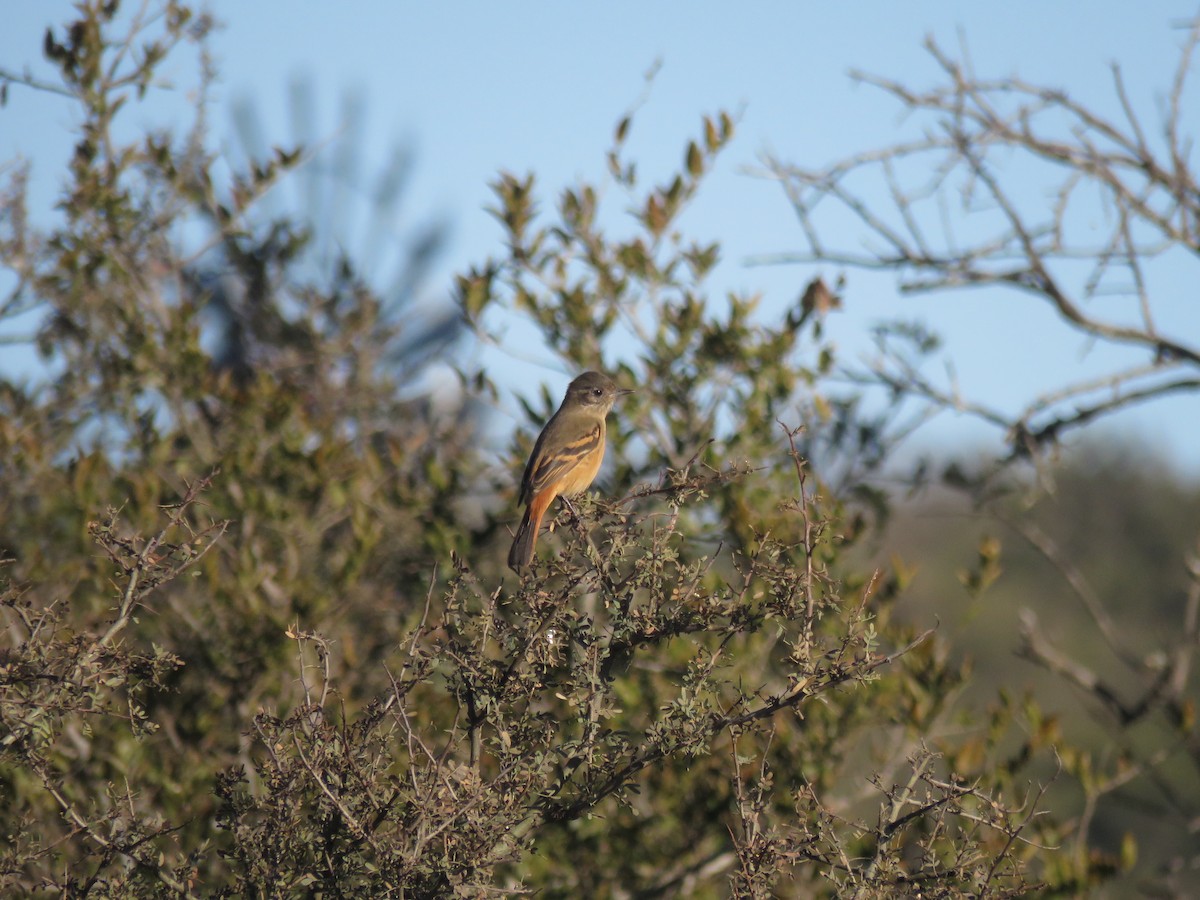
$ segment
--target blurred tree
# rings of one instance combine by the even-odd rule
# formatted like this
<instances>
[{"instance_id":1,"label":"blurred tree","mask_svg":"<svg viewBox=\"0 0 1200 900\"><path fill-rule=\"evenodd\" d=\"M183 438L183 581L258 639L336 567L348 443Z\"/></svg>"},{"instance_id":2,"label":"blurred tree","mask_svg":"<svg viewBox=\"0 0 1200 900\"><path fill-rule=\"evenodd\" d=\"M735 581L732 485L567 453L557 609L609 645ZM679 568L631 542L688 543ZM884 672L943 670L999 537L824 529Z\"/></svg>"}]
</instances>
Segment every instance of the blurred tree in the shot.
<instances>
[{"instance_id":1,"label":"blurred tree","mask_svg":"<svg viewBox=\"0 0 1200 900\"><path fill-rule=\"evenodd\" d=\"M445 361L464 328L460 314L447 296L431 304L427 284L431 268L445 247L449 229L446 221L434 220L406 233L400 216L402 201L414 168L414 154L408 147L392 147L381 170L365 179L361 154L366 142L366 106L360 92L350 91L343 97L333 140L318 132L315 90L311 82L299 77L290 86L288 103L294 147L312 148L293 176L258 201L259 218L270 220L259 230L285 236L287 223L302 222L302 251L289 270L328 286L363 278L378 288L381 322L395 333L382 361L403 385L417 384L432 361ZM270 272L259 272L262 262L226 240L219 251L200 260L198 278L219 321L220 345L213 352L219 363L241 373L249 370L258 340L260 300L252 296L254 284L270 283ZM243 169L265 166L273 154L262 132L262 116L252 99L244 97L234 103L233 119L240 146ZM281 214L286 189L294 183L298 209ZM293 304L273 299L271 306L286 312ZM278 344L278 337L269 333L266 344Z\"/></svg>"}]
</instances>

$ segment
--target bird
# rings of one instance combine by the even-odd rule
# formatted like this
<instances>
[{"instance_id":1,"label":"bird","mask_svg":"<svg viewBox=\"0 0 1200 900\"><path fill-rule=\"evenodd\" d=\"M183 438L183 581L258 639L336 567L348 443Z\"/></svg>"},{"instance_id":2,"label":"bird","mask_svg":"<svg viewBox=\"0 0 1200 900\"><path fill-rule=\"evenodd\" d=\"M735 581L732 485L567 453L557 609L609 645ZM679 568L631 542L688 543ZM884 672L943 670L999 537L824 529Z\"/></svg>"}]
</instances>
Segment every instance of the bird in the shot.
<instances>
[{"instance_id":1,"label":"bird","mask_svg":"<svg viewBox=\"0 0 1200 900\"><path fill-rule=\"evenodd\" d=\"M526 507L508 555L508 567L518 572L530 564L544 514L556 497L568 498L587 490L599 471L606 447L606 418L618 397L633 392L619 387L607 375L594 371L586 371L569 384L561 405L542 430L526 465L520 487L519 502Z\"/></svg>"}]
</instances>

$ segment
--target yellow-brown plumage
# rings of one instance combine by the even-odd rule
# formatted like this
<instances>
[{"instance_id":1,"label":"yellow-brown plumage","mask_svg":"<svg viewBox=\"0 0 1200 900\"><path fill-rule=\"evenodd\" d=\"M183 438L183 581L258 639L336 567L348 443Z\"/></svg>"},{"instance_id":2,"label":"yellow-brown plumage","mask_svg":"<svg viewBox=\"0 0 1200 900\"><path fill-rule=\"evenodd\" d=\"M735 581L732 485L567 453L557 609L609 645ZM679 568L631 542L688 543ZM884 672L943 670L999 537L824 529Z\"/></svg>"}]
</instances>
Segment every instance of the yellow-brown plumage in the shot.
<instances>
[{"instance_id":1,"label":"yellow-brown plumage","mask_svg":"<svg viewBox=\"0 0 1200 900\"><path fill-rule=\"evenodd\" d=\"M604 455L606 439L605 418L619 395L630 391L620 390L608 377L596 372L585 372L571 382L559 408L540 434L526 466L521 485L520 501L526 508L508 556L508 565L515 570L528 566L532 559L539 529L546 511L556 497L576 495L586 490L598 474Z\"/></svg>"}]
</instances>

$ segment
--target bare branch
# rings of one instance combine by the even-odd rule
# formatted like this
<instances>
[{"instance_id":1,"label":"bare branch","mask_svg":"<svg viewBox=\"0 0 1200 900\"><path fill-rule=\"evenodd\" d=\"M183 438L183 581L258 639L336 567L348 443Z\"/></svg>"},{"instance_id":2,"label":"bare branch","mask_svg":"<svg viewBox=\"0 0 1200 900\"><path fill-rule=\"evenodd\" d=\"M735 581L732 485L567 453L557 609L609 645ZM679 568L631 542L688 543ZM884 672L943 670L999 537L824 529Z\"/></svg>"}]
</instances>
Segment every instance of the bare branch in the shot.
<instances>
[{"instance_id":1,"label":"bare branch","mask_svg":"<svg viewBox=\"0 0 1200 900\"><path fill-rule=\"evenodd\" d=\"M1130 405L1175 394L1200 392L1200 346L1191 334L1164 332L1155 313L1158 260L1171 256L1173 266L1199 253L1200 189L1188 164L1190 145L1181 131L1187 71L1200 38L1200 24L1193 22L1172 83L1162 142L1153 145L1132 102L1119 67L1112 67L1113 94L1121 116L1114 120L1077 101L1064 90L1036 85L1015 77L991 80L976 76L965 53L956 60L930 39L925 46L942 71L944 82L928 90L915 90L894 79L856 72L852 76L889 94L919 121L923 134L810 169L765 156L756 174L779 182L797 214L805 246L795 252L756 257L754 264L821 263L895 273L901 293L922 293L969 287L1005 287L1039 298L1070 328L1092 341L1139 350L1145 361L1113 373L1051 389L1029 400L1020 414L1003 412L918 377L914 367L875 368L860 381L878 384L899 397L914 396L935 407L968 412L1005 431L1015 459L1053 443L1063 434ZM843 246L827 245L822 224L834 210L849 214L861 227L861 236ZM1104 291L1128 300L1131 310L1098 313L1086 303ZM1112 213L1098 242L1091 213L1085 221L1081 210L1099 201ZM1053 181L1054 203L1047 205L1029 189L1042 176ZM1013 153L1029 159L1036 175L1011 178ZM1063 408L1068 400L1102 387L1111 393L1075 408ZM1076 281L1080 260L1092 264ZM925 184L912 171L932 172Z\"/></svg>"},{"instance_id":2,"label":"bare branch","mask_svg":"<svg viewBox=\"0 0 1200 900\"><path fill-rule=\"evenodd\" d=\"M17 73L0 66L0 86L8 84L16 84L36 90L72 99L76 98L74 92L62 86L62 85L36 78L28 71Z\"/></svg>"}]
</instances>

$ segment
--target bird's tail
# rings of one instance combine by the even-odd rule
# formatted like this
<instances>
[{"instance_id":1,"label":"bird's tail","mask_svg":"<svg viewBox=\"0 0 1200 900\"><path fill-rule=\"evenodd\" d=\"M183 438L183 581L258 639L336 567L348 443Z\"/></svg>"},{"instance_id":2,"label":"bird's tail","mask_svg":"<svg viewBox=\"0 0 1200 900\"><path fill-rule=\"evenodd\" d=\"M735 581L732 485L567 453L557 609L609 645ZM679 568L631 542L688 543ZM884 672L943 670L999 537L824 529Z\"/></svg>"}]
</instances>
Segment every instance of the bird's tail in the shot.
<instances>
[{"instance_id":1,"label":"bird's tail","mask_svg":"<svg viewBox=\"0 0 1200 900\"><path fill-rule=\"evenodd\" d=\"M518 572L531 563L537 538L545 511L553 497L544 494L531 499L525 510L522 520L518 528L508 555L508 564L511 569Z\"/></svg>"}]
</instances>

